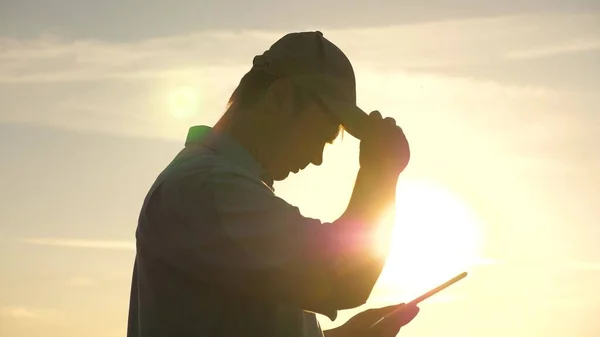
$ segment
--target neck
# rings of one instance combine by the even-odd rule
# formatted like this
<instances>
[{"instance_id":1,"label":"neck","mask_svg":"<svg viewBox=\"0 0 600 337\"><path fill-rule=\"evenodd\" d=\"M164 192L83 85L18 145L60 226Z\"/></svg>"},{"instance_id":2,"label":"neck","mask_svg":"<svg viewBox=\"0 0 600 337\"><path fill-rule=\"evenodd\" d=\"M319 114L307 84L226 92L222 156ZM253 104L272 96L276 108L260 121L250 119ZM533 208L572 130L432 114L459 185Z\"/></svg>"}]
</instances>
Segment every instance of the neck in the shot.
<instances>
[{"instance_id":1,"label":"neck","mask_svg":"<svg viewBox=\"0 0 600 337\"><path fill-rule=\"evenodd\" d=\"M251 118L247 118L244 116L252 116L251 111L235 111L231 109L228 109L218 122L215 124L213 129L218 132L226 134L234 140L248 152L263 168L267 168L265 143L263 140L265 134L258 126L256 119Z\"/></svg>"}]
</instances>

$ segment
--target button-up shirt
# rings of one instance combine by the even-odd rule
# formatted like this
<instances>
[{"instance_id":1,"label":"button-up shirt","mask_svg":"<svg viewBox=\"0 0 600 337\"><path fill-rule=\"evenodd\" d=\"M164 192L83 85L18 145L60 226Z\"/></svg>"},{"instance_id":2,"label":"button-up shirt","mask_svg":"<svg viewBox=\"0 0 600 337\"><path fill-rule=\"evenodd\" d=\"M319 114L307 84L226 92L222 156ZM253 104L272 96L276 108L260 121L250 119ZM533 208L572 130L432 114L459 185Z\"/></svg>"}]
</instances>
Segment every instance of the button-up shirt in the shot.
<instances>
[{"instance_id":1,"label":"button-up shirt","mask_svg":"<svg viewBox=\"0 0 600 337\"><path fill-rule=\"evenodd\" d=\"M299 210L274 194L271 180L253 157L233 139L206 126L191 127L184 148L158 177L145 198L140 214L136 234L137 253L133 272L128 329L128 337L216 337L220 336L277 337L318 337L323 335L315 314L320 312L334 321L338 311L357 304L349 297L360 296L360 301L366 300L379 272L345 274L339 270L340 253L336 248L334 226L302 215ZM376 275L345 288L335 279L341 275L359 280L364 274Z\"/></svg>"}]
</instances>

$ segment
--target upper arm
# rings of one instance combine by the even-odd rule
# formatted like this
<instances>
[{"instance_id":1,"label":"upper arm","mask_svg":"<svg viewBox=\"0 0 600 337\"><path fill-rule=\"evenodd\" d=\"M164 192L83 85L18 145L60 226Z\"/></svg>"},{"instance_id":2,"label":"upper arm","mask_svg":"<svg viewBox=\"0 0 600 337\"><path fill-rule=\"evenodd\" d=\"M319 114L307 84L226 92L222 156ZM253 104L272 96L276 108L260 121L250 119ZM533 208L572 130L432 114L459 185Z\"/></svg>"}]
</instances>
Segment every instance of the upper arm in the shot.
<instances>
[{"instance_id":1,"label":"upper arm","mask_svg":"<svg viewBox=\"0 0 600 337\"><path fill-rule=\"evenodd\" d=\"M154 218L173 219L168 225L161 221L150 226L146 232L152 232L154 253L183 272L199 279L221 285L230 291L245 295L293 303L305 309L325 313L335 310L334 291L335 278L333 265L336 257L332 244L334 238L333 227L318 220L303 216L298 209L276 196L261 182L236 171L213 171L206 175L187 178L174 183L170 182L157 191L161 211Z\"/></svg>"},{"instance_id":2,"label":"upper arm","mask_svg":"<svg viewBox=\"0 0 600 337\"><path fill-rule=\"evenodd\" d=\"M262 183L234 172L220 172L212 176L206 194L212 196L219 229L216 234L222 241L221 247L213 247L208 251L215 252L223 248L228 251L225 259L214 256L209 263L215 263L228 272L237 273L248 281L241 284L236 280L228 279L232 287L254 292L259 292L266 296L303 302L304 306L315 306L318 302L329 301L333 291L334 279L333 266L336 255L331 246L334 236L333 227L318 220L303 216L298 209L275 195ZM202 227L203 219L197 218L197 223Z\"/></svg>"}]
</instances>

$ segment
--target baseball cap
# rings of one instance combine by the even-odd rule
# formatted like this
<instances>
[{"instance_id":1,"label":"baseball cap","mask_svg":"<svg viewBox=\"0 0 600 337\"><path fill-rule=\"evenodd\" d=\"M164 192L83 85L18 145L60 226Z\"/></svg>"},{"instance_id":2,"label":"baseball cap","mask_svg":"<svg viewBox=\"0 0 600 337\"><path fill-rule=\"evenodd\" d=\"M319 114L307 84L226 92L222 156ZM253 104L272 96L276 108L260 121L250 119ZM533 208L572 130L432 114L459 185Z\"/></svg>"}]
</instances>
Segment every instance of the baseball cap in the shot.
<instances>
[{"instance_id":1,"label":"baseball cap","mask_svg":"<svg viewBox=\"0 0 600 337\"><path fill-rule=\"evenodd\" d=\"M260 69L274 76L281 78L289 78L295 85L315 94L323 103L338 119L348 133L359 140L364 133L364 129L368 121L367 114L356 105L356 84L354 72L351 63L344 53L335 45L324 37L321 31L289 33L277 41L261 55L254 56L253 69Z\"/></svg>"}]
</instances>

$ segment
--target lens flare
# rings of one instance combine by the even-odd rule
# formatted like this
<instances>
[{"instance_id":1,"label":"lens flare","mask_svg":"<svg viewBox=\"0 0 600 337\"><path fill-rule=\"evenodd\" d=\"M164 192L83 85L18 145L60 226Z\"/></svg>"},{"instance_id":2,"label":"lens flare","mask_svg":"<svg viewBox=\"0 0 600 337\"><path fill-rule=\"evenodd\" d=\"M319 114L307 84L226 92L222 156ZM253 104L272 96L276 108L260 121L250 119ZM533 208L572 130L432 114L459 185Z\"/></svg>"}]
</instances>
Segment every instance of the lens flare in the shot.
<instances>
[{"instance_id":1,"label":"lens flare","mask_svg":"<svg viewBox=\"0 0 600 337\"><path fill-rule=\"evenodd\" d=\"M200 92L195 87L189 86L181 86L169 91L167 99L168 109L173 116L179 119L185 119L196 115L199 113L201 102Z\"/></svg>"}]
</instances>

